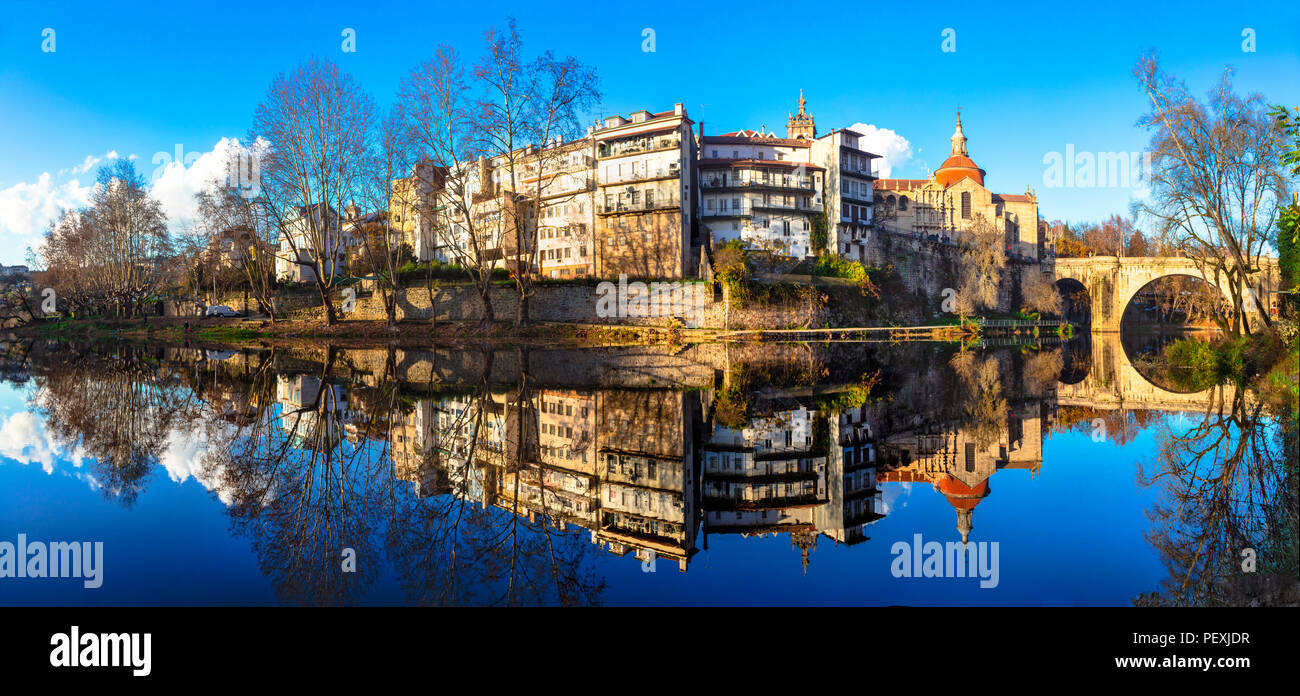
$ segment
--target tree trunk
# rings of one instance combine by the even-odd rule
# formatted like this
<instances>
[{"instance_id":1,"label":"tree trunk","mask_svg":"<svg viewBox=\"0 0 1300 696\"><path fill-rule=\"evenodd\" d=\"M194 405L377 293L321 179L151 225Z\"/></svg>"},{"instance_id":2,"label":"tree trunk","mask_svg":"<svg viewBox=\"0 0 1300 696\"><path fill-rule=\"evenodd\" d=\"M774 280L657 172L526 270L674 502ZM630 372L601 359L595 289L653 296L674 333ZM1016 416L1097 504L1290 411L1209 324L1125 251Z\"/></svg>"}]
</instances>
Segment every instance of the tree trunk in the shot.
<instances>
[{"instance_id":1,"label":"tree trunk","mask_svg":"<svg viewBox=\"0 0 1300 696\"><path fill-rule=\"evenodd\" d=\"M495 317L491 299L491 284L480 283L479 287L483 310L479 325L481 330L486 330L491 329L495 322Z\"/></svg>"}]
</instances>

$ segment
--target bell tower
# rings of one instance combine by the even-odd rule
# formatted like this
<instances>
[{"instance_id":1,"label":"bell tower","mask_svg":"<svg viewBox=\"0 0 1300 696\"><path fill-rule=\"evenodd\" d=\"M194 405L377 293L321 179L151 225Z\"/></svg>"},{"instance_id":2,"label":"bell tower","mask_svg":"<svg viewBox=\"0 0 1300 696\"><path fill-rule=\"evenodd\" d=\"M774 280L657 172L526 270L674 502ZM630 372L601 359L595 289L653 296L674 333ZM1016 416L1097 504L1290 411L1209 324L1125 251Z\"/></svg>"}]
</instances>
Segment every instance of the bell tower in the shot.
<instances>
[{"instance_id":1,"label":"bell tower","mask_svg":"<svg viewBox=\"0 0 1300 696\"><path fill-rule=\"evenodd\" d=\"M968 156L967 147L967 140L962 129L960 109L958 109L955 133L950 139L952 141L951 156Z\"/></svg>"},{"instance_id":2,"label":"bell tower","mask_svg":"<svg viewBox=\"0 0 1300 696\"><path fill-rule=\"evenodd\" d=\"M806 102L801 88L798 103L798 113L789 116L786 136L790 139L804 139L811 140L816 138L816 130L814 118L805 111Z\"/></svg>"}]
</instances>

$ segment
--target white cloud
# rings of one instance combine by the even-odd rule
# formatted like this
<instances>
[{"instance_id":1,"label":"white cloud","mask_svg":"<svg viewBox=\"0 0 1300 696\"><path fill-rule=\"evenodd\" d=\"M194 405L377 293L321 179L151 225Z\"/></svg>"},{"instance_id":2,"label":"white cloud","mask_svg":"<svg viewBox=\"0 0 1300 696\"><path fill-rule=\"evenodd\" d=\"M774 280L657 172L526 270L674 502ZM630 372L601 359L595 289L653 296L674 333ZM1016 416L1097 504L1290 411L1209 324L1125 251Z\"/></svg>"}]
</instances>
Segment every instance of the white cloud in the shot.
<instances>
[{"instance_id":1,"label":"white cloud","mask_svg":"<svg viewBox=\"0 0 1300 696\"><path fill-rule=\"evenodd\" d=\"M207 490L216 493L218 498L228 507L234 500L233 491L222 484L221 479L224 473L224 466L208 467L200 466L210 447L221 448L221 444L209 442L209 434L201 420L195 423L174 427L168 434L166 448L159 456L159 463L167 472L170 479L177 483L182 483L192 477Z\"/></svg>"},{"instance_id":2,"label":"white cloud","mask_svg":"<svg viewBox=\"0 0 1300 696\"><path fill-rule=\"evenodd\" d=\"M913 155L912 148L908 140L892 130L860 122L852 125L850 129L862 134L859 143L859 148L882 157L876 161L879 176L883 178L890 177L894 169L909 163Z\"/></svg>"},{"instance_id":3,"label":"white cloud","mask_svg":"<svg viewBox=\"0 0 1300 696\"><path fill-rule=\"evenodd\" d=\"M157 165L150 175L152 195L161 202L168 217L171 228L175 233L184 229L192 223L197 213L194 195L206 187L215 179L225 179L230 155L242 149L238 140L231 138L222 138L210 151L198 154L192 153L187 154L178 146L175 153L159 152L153 156L152 163Z\"/></svg>"},{"instance_id":4,"label":"white cloud","mask_svg":"<svg viewBox=\"0 0 1300 696\"><path fill-rule=\"evenodd\" d=\"M0 248L5 250L6 260L10 263L23 263L22 256L25 246L35 246L49 224L59 216L63 210L84 205L89 201L92 187L81 185L80 180L75 178L59 183L46 171L34 183L22 182L0 191Z\"/></svg>"},{"instance_id":5,"label":"white cloud","mask_svg":"<svg viewBox=\"0 0 1300 696\"><path fill-rule=\"evenodd\" d=\"M79 446L66 453L65 446L54 438L46 429L43 422L30 412L24 411L8 416L0 426L0 456L12 459L24 465L38 463L46 473L53 473L56 460L64 458L75 467L81 466L83 456Z\"/></svg>"},{"instance_id":6,"label":"white cloud","mask_svg":"<svg viewBox=\"0 0 1300 696\"><path fill-rule=\"evenodd\" d=\"M881 514L887 515L902 507L906 507L907 501L903 499L910 497L912 490L912 483L906 482L897 484L885 486L884 485L880 511Z\"/></svg>"},{"instance_id":7,"label":"white cloud","mask_svg":"<svg viewBox=\"0 0 1300 696\"><path fill-rule=\"evenodd\" d=\"M106 162L121 157L117 151L111 149L102 156L88 155L78 164L58 170L55 174L44 172L35 181L18 183L0 191L0 263L24 263L24 249L29 246L35 248L49 225L67 209L88 205L93 188L93 181L82 184L84 178ZM128 160L137 162L137 168L149 178L151 192L163 205L173 231L181 231L191 222L196 213L193 196L212 179L224 175L228 153L241 148L238 139L222 138L209 152L184 154L182 163L175 161L171 153L162 152L155 154L152 161L156 168L151 172L142 166L138 154L127 155Z\"/></svg>"},{"instance_id":8,"label":"white cloud","mask_svg":"<svg viewBox=\"0 0 1300 696\"><path fill-rule=\"evenodd\" d=\"M62 177L66 175L77 175L89 173L93 169L102 161L116 159L120 156L115 150L109 150L102 158L91 155L86 156L82 163L73 167L59 170L56 177Z\"/></svg>"}]
</instances>

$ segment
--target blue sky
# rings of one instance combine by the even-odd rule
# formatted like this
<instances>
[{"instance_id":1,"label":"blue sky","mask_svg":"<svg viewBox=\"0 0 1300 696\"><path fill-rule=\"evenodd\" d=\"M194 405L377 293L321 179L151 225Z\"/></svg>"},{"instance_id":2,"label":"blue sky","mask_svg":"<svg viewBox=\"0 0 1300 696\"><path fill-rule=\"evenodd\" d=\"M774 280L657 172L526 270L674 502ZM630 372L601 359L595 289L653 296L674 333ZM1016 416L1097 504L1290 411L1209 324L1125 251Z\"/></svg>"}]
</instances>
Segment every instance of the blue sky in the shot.
<instances>
[{"instance_id":1,"label":"blue sky","mask_svg":"<svg viewBox=\"0 0 1300 696\"><path fill-rule=\"evenodd\" d=\"M892 148L890 176L923 176L946 157L956 109L961 106L971 157L988 171L987 184L996 191L1018 193L1033 187L1047 219L1092 220L1127 211L1130 189L1046 187L1044 157L1051 152L1137 152L1149 139L1133 125L1148 105L1131 72L1143 50L1156 49L1167 68L1203 94L1231 64L1240 91L1259 91L1272 103L1300 104L1300 8L1289 2L1231 3L1206 12L1184 3L1098 3L1064 6L965 3L951 9L860 3L806 5L747 3L543 4L525 8L486 0L470 4L366 2L169 4L153 7L29 0L0 1L0 263L19 263L58 208L84 199L98 162L135 155L141 171L160 180L158 194L178 218L205 169L192 159L213 151L222 138L242 137L272 76L311 56L329 57L354 74L386 106L404 75L443 42L477 55L483 30L513 13L529 50L551 48L598 66L606 114L671 107L678 100L711 133L764 126L780 132L802 86L820 130L862 124L876 127L873 142ZM343 29L356 30L356 53L342 52ZM943 52L944 29L955 30L956 51ZM54 29L54 52L42 52L44 29ZM1244 30L1254 30L1255 52L1243 52ZM654 30L655 51L642 51L646 28Z\"/></svg>"}]
</instances>

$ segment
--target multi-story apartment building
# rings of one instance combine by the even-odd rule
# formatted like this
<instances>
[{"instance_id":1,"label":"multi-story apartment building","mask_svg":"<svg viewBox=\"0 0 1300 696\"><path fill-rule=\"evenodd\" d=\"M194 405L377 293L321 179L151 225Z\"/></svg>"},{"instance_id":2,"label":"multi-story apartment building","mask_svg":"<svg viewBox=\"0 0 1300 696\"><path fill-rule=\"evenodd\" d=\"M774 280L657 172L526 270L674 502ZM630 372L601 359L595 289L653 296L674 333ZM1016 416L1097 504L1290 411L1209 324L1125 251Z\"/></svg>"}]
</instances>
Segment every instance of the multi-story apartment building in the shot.
<instances>
[{"instance_id":1,"label":"multi-story apartment building","mask_svg":"<svg viewBox=\"0 0 1300 696\"><path fill-rule=\"evenodd\" d=\"M597 515L600 505L594 441L596 424L595 400L592 394L563 390L541 390L527 401L527 421L520 421L521 427L535 428L536 437L528 442L534 445L516 457L517 463L503 471L496 505L535 518L540 515L565 524L575 524L593 531L598 525Z\"/></svg>"},{"instance_id":2,"label":"multi-story apartment building","mask_svg":"<svg viewBox=\"0 0 1300 696\"><path fill-rule=\"evenodd\" d=\"M739 238L748 246L782 256L801 258L817 255L813 245L813 229L824 219L823 182L824 168L812 163L812 141L801 137L782 138L772 134L746 130L717 136L700 136L699 180L701 201L699 214L702 226L715 245Z\"/></svg>"},{"instance_id":3,"label":"multi-story apartment building","mask_svg":"<svg viewBox=\"0 0 1300 696\"><path fill-rule=\"evenodd\" d=\"M434 211L438 191L444 187L445 170L425 160L414 167L411 175L392 181L391 220L392 227L401 235L402 241L410 246L415 259L422 262L440 258L439 251L440 242L437 233L436 226L438 219Z\"/></svg>"},{"instance_id":4,"label":"multi-story apartment building","mask_svg":"<svg viewBox=\"0 0 1300 696\"><path fill-rule=\"evenodd\" d=\"M311 207L310 213L306 207L297 207L292 210L288 219L281 225L279 250L276 256L276 277L291 282L315 282L314 269L318 245L326 249L319 262L321 272L327 276L331 274L340 275L344 272L349 244L349 236L342 228L343 220L334 208L328 205L318 204Z\"/></svg>"},{"instance_id":5,"label":"multi-story apartment building","mask_svg":"<svg viewBox=\"0 0 1300 696\"><path fill-rule=\"evenodd\" d=\"M610 116L594 131L596 171L595 275L611 279L625 273L628 277L671 278L695 277L699 267L699 241L696 217L696 144L685 108L678 102L672 111L653 113L642 110L625 117Z\"/></svg>"},{"instance_id":6,"label":"multi-story apartment building","mask_svg":"<svg viewBox=\"0 0 1300 696\"><path fill-rule=\"evenodd\" d=\"M683 571L694 552L698 521L695 435L701 412L697 394L684 392L622 391L582 391L546 389L521 400L497 394L421 401L412 412L395 420L389 434L397 476L415 483L419 495L447 494L559 526L575 524L590 531L592 542L618 555L632 554L646 564L662 558L676 562Z\"/></svg>"},{"instance_id":7,"label":"multi-story apartment building","mask_svg":"<svg viewBox=\"0 0 1300 696\"><path fill-rule=\"evenodd\" d=\"M847 129L839 129L812 141L813 161L825 167L825 196L828 231L826 252L839 255L851 260L863 261L873 225L873 160L879 156L861 149L859 145L860 133Z\"/></svg>"},{"instance_id":8,"label":"multi-story apartment building","mask_svg":"<svg viewBox=\"0 0 1300 696\"><path fill-rule=\"evenodd\" d=\"M280 409L279 417L281 429L286 432L288 441L294 446L306 450L327 451L342 442L346 425L354 420L355 414L350 408L346 391L342 385L327 382L314 375L282 375L277 376L276 398Z\"/></svg>"},{"instance_id":9,"label":"multi-story apartment building","mask_svg":"<svg viewBox=\"0 0 1300 696\"><path fill-rule=\"evenodd\" d=\"M609 550L620 555L632 551L645 563L662 557L676 561L683 572L696 551L695 542L698 529L695 427L701 410L696 393L673 391L613 391L596 393L597 434L596 449L597 474L600 482L600 519L593 536Z\"/></svg>"},{"instance_id":10,"label":"multi-story apartment building","mask_svg":"<svg viewBox=\"0 0 1300 696\"><path fill-rule=\"evenodd\" d=\"M595 180L594 157L594 140L589 133L587 137L567 142L553 144L525 160L520 192L540 199L537 216L536 273L545 278L580 278L592 275L594 267Z\"/></svg>"},{"instance_id":11,"label":"multi-story apartment building","mask_svg":"<svg viewBox=\"0 0 1300 696\"><path fill-rule=\"evenodd\" d=\"M555 142L543 148L530 145L510 153L488 158L484 157L446 173L433 172L437 187L423 186L430 177L414 175L401 184L404 195L418 187L428 189L411 197L417 203L402 211L406 229L418 236L419 258L478 265L480 255L484 264L554 278L578 278L592 275L594 266L595 175L593 150L595 141L590 136L571 141ZM420 210L429 210L432 215L422 216ZM433 224L424 226L426 216Z\"/></svg>"},{"instance_id":12,"label":"multi-story apartment building","mask_svg":"<svg viewBox=\"0 0 1300 696\"><path fill-rule=\"evenodd\" d=\"M859 147L860 133L843 128L818 137L814 118L806 111L806 102L801 91L797 114L790 115L785 139L766 132L747 131L700 137L700 216L715 243L739 238L754 248L800 258L831 253L862 261L872 225L873 187L873 160L879 157Z\"/></svg>"}]
</instances>

